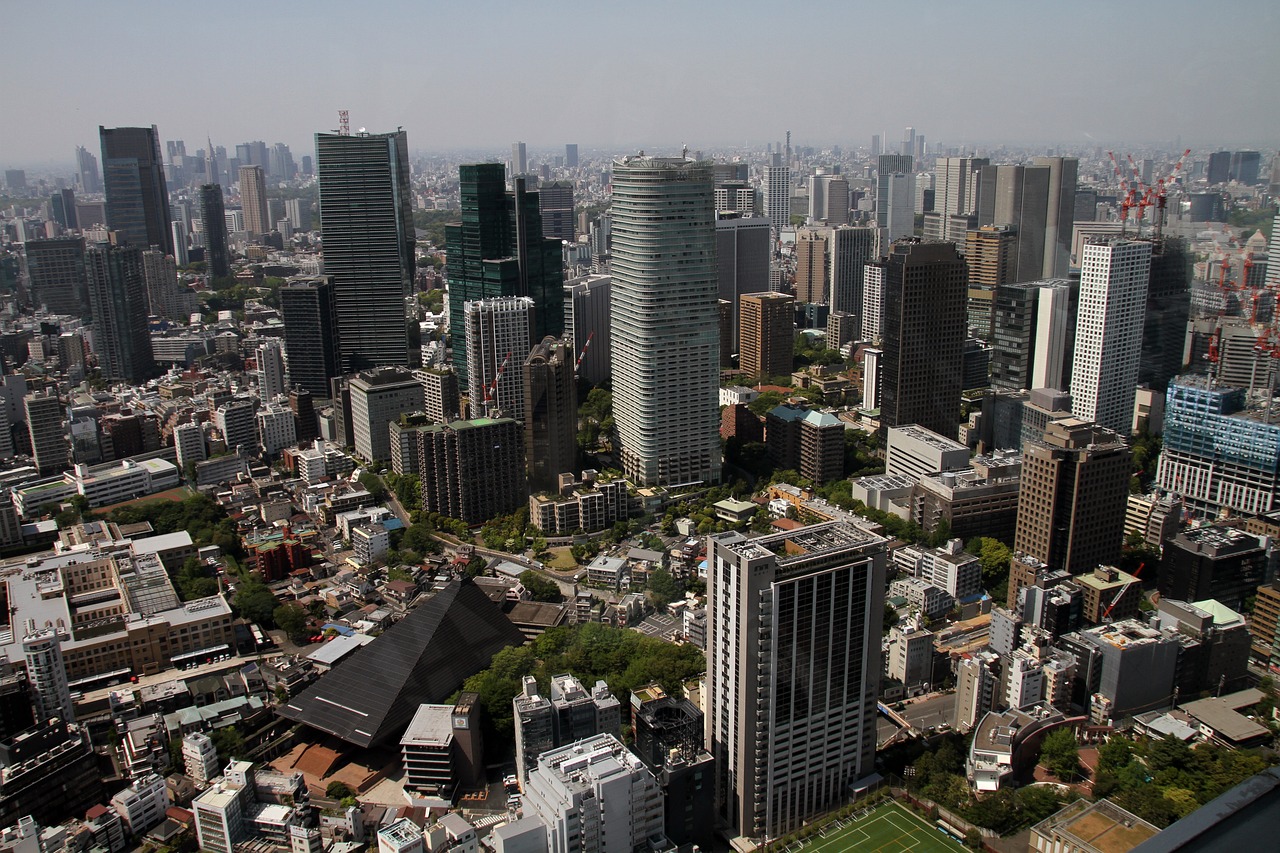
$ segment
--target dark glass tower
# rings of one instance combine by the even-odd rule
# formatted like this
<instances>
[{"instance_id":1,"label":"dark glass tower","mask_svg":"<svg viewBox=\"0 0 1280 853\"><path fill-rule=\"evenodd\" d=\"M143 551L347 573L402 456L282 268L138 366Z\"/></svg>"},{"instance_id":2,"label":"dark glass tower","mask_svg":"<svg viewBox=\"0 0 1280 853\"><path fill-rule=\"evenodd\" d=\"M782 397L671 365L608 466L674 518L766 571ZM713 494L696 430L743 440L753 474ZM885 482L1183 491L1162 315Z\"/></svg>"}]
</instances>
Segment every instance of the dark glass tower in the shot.
<instances>
[{"instance_id":1,"label":"dark glass tower","mask_svg":"<svg viewBox=\"0 0 1280 853\"><path fill-rule=\"evenodd\" d=\"M332 278L341 372L353 372L377 366L406 365L409 361L405 298L410 292L414 269L414 242L406 132L346 135L316 133L317 162L324 273Z\"/></svg>"},{"instance_id":2,"label":"dark glass tower","mask_svg":"<svg viewBox=\"0 0 1280 853\"><path fill-rule=\"evenodd\" d=\"M307 390L313 399L328 399L330 395L330 378L339 375L336 313L334 303L334 284L329 277L290 279L280 290L280 302L285 331L285 345L288 358L291 386Z\"/></svg>"},{"instance_id":3,"label":"dark glass tower","mask_svg":"<svg viewBox=\"0 0 1280 853\"><path fill-rule=\"evenodd\" d=\"M204 232L206 259L210 274L215 277L230 276L230 270L224 200L221 186L215 183L201 185L199 189L199 202Z\"/></svg>"},{"instance_id":4,"label":"dark glass tower","mask_svg":"<svg viewBox=\"0 0 1280 853\"><path fill-rule=\"evenodd\" d=\"M881 418L884 428L917 424L954 440L960 416L962 381L962 359L966 328L967 266L952 242L920 242L916 237L895 241L884 263L883 360Z\"/></svg>"},{"instance_id":5,"label":"dark glass tower","mask_svg":"<svg viewBox=\"0 0 1280 853\"><path fill-rule=\"evenodd\" d=\"M94 348L103 377L137 383L149 378L155 373L155 366L147 322L147 296L143 271L142 250L136 245L116 246L100 242L86 251L86 267L94 327Z\"/></svg>"},{"instance_id":6,"label":"dark glass tower","mask_svg":"<svg viewBox=\"0 0 1280 853\"><path fill-rule=\"evenodd\" d=\"M106 201L107 224L110 229L124 234L128 241L143 248L158 246L168 255L174 254L174 245L170 222L170 209L157 130L154 126L147 128L132 127L108 129L100 126L100 133Z\"/></svg>"},{"instance_id":7,"label":"dark glass tower","mask_svg":"<svg viewBox=\"0 0 1280 853\"><path fill-rule=\"evenodd\" d=\"M1164 393L1169 381L1181 373L1186 330L1191 308L1190 286L1193 260L1184 238L1165 237L1153 242L1150 277L1147 293L1138 381Z\"/></svg>"},{"instance_id":8,"label":"dark glass tower","mask_svg":"<svg viewBox=\"0 0 1280 853\"><path fill-rule=\"evenodd\" d=\"M543 237L538 193L527 191L524 177L516 177L514 191L506 192L504 165L495 163L460 166L461 224L446 226L450 313L453 322L460 325L464 302L499 296L529 296L534 300L533 339L540 340L545 336L559 337L563 332L563 278L560 241ZM453 335L454 366L463 386L467 383L466 348L460 334Z\"/></svg>"},{"instance_id":9,"label":"dark glass tower","mask_svg":"<svg viewBox=\"0 0 1280 853\"><path fill-rule=\"evenodd\" d=\"M31 288L31 298L34 304L46 306L51 312L88 319L91 315L86 280L84 239L77 237L62 237L50 239L28 241L24 246Z\"/></svg>"}]
</instances>

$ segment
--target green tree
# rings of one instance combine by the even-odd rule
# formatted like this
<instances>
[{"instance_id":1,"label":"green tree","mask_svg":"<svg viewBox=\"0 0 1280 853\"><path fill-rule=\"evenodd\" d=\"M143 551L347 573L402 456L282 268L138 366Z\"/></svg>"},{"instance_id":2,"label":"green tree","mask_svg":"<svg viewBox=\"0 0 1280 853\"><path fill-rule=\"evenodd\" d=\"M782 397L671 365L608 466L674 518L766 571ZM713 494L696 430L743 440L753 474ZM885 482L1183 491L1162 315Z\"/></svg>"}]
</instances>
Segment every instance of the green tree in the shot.
<instances>
[{"instance_id":1,"label":"green tree","mask_svg":"<svg viewBox=\"0 0 1280 853\"><path fill-rule=\"evenodd\" d=\"M360 485L370 493L376 502L381 502L386 499L388 492L380 477L370 471L365 471L358 477Z\"/></svg>"},{"instance_id":2,"label":"green tree","mask_svg":"<svg viewBox=\"0 0 1280 853\"><path fill-rule=\"evenodd\" d=\"M276 626L287 633L292 641L298 642L303 639L307 633L308 614L302 607L295 603L291 602L274 608L272 615Z\"/></svg>"},{"instance_id":3,"label":"green tree","mask_svg":"<svg viewBox=\"0 0 1280 853\"><path fill-rule=\"evenodd\" d=\"M355 796L355 792L351 788L341 781L333 781L328 784L325 790L325 797L332 799L341 800L345 798Z\"/></svg>"},{"instance_id":4,"label":"green tree","mask_svg":"<svg viewBox=\"0 0 1280 853\"><path fill-rule=\"evenodd\" d=\"M650 573L647 586L648 595L655 607L661 609L682 596L684 590L667 569L658 568Z\"/></svg>"},{"instance_id":5,"label":"green tree","mask_svg":"<svg viewBox=\"0 0 1280 853\"><path fill-rule=\"evenodd\" d=\"M237 612L241 617L266 627L274 627L274 613L279 603L269 588L257 581L247 581L242 583L235 596L233 603Z\"/></svg>"},{"instance_id":6,"label":"green tree","mask_svg":"<svg viewBox=\"0 0 1280 853\"><path fill-rule=\"evenodd\" d=\"M245 745L244 739L238 727L233 725L214 729L210 736L222 764L229 763L232 759L243 756Z\"/></svg>"},{"instance_id":7,"label":"green tree","mask_svg":"<svg viewBox=\"0 0 1280 853\"><path fill-rule=\"evenodd\" d=\"M531 569L522 572L519 578L520 582L530 594L535 601L546 602L559 602L562 598L559 587L555 582L548 579L536 571Z\"/></svg>"},{"instance_id":8,"label":"green tree","mask_svg":"<svg viewBox=\"0 0 1280 853\"><path fill-rule=\"evenodd\" d=\"M1041 763L1049 769L1062 781L1071 781L1079 773L1078 742L1074 733L1070 728L1063 727L1056 729L1048 734L1042 743L1041 752Z\"/></svg>"}]
</instances>

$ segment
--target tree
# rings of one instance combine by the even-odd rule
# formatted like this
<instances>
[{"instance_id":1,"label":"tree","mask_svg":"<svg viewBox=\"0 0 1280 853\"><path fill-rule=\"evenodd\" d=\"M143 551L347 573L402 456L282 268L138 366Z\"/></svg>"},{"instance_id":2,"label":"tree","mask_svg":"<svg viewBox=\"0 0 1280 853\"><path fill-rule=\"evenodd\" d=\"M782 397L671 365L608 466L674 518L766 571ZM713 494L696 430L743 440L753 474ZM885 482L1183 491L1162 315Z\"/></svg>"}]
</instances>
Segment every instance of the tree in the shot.
<instances>
[{"instance_id":1,"label":"tree","mask_svg":"<svg viewBox=\"0 0 1280 853\"><path fill-rule=\"evenodd\" d=\"M682 595L683 590L670 572L662 568L658 568L649 574L648 589L649 598L657 608L662 609Z\"/></svg>"},{"instance_id":2,"label":"tree","mask_svg":"<svg viewBox=\"0 0 1280 853\"><path fill-rule=\"evenodd\" d=\"M243 736L235 725L214 729L210 736L220 760L224 764L229 763L232 759L243 755L245 745Z\"/></svg>"},{"instance_id":3,"label":"tree","mask_svg":"<svg viewBox=\"0 0 1280 853\"><path fill-rule=\"evenodd\" d=\"M1071 781L1079 773L1078 743L1074 733L1070 728L1057 728L1048 734L1042 743L1041 752L1041 763L1049 769L1062 781Z\"/></svg>"},{"instance_id":4,"label":"tree","mask_svg":"<svg viewBox=\"0 0 1280 853\"><path fill-rule=\"evenodd\" d=\"M327 798L339 800L354 796L355 792L343 782L334 780L327 785L324 793Z\"/></svg>"},{"instance_id":5,"label":"tree","mask_svg":"<svg viewBox=\"0 0 1280 853\"><path fill-rule=\"evenodd\" d=\"M887 635L892 628L898 623L900 617L896 609L891 605L886 603L885 605L882 623L882 633Z\"/></svg>"},{"instance_id":6,"label":"tree","mask_svg":"<svg viewBox=\"0 0 1280 853\"><path fill-rule=\"evenodd\" d=\"M1113 772L1129 764L1132 759L1132 743L1121 736L1112 736L1104 743L1098 747L1098 772Z\"/></svg>"},{"instance_id":7,"label":"tree","mask_svg":"<svg viewBox=\"0 0 1280 853\"><path fill-rule=\"evenodd\" d=\"M523 571L519 577L520 582L531 595L534 601L555 603L561 601L562 596L558 585L533 569Z\"/></svg>"},{"instance_id":8,"label":"tree","mask_svg":"<svg viewBox=\"0 0 1280 853\"><path fill-rule=\"evenodd\" d=\"M247 581L242 584L237 592L233 603L239 615L252 622L256 622L266 627L274 626L274 613L279 603L269 588L257 581Z\"/></svg>"},{"instance_id":9,"label":"tree","mask_svg":"<svg viewBox=\"0 0 1280 853\"><path fill-rule=\"evenodd\" d=\"M275 608L273 612L273 618L277 627L285 631L293 641L297 642L305 638L307 630L308 613L296 603L291 602Z\"/></svg>"},{"instance_id":10,"label":"tree","mask_svg":"<svg viewBox=\"0 0 1280 853\"><path fill-rule=\"evenodd\" d=\"M386 499L388 492L386 487L377 475L369 471L365 471L359 475L359 484L370 493L376 502L381 502Z\"/></svg>"}]
</instances>

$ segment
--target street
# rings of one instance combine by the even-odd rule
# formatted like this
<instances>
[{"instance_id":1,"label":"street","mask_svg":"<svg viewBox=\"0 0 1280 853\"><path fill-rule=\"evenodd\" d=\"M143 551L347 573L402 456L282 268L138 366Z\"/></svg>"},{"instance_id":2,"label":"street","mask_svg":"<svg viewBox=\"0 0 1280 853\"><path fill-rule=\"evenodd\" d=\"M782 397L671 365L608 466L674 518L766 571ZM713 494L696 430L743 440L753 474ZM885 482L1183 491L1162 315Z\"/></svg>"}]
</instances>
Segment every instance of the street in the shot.
<instances>
[{"instance_id":1,"label":"street","mask_svg":"<svg viewBox=\"0 0 1280 853\"><path fill-rule=\"evenodd\" d=\"M925 730L929 727L939 727L944 723L949 725L953 722L956 698L954 693L947 693L907 704L899 713L910 722L913 727L919 730Z\"/></svg>"}]
</instances>

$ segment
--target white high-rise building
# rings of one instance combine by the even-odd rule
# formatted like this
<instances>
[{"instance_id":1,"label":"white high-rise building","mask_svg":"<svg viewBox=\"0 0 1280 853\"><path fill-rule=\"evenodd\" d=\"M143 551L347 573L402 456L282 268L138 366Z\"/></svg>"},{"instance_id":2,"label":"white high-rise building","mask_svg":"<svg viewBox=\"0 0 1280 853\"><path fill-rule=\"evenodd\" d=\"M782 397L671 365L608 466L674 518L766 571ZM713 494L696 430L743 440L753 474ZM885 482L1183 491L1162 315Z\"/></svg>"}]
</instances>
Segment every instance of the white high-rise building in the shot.
<instances>
[{"instance_id":1,"label":"white high-rise building","mask_svg":"<svg viewBox=\"0 0 1280 853\"><path fill-rule=\"evenodd\" d=\"M763 179L764 187L764 214L770 221L775 237L783 230L790 227L791 205L790 167L784 163L782 155L776 152L772 157L769 165L765 167Z\"/></svg>"},{"instance_id":2,"label":"white high-rise building","mask_svg":"<svg viewBox=\"0 0 1280 853\"><path fill-rule=\"evenodd\" d=\"M187 776L199 783L208 783L218 776L219 766L216 748L209 736L202 732L193 732L184 736L182 743L182 753Z\"/></svg>"},{"instance_id":3,"label":"white high-rise building","mask_svg":"<svg viewBox=\"0 0 1280 853\"><path fill-rule=\"evenodd\" d=\"M264 459L273 459L284 449L293 445L296 441L296 429L293 411L287 407L274 403L257 412L258 431Z\"/></svg>"},{"instance_id":4,"label":"white high-rise building","mask_svg":"<svg viewBox=\"0 0 1280 853\"><path fill-rule=\"evenodd\" d=\"M664 835L664 813L663 792L652 772L612 734L600 734L542 754L524 786L524 815L540 819L547 827L546 850L550 853L627 853L644 848L654 839Z\"/></svg>"},{"instance_id":5,"label":"white high-rise building","mask_svg":"<svg viewBox=\"0 0 1280 853\"><path fill-rule=\"evenodd\" d=\"M735 531L710 536L707 619L707 674L704 691L706 742L715 759L717 816L738 836L777 838L800 827L802 821L848 800L849 785L873 773L877 703L881 671L881 625L885 599L886 539L840 522L829 522L753 539Z\"/></svg>"},{"instance_id":6,"label":"white high-rise building","mask_svg":"<svg viewBox=\"0 0 1280 853\"><path fill-rule=\"evenodd\" d=\"M885 266L877 262L864 264L861 315L861 335L864 340L876 342L881 341L883 333L884 285Z\"/></svg>"},{"instance_id":7,"label":"white high-rise building","mask_svg":"<svg viewBox=\"0 0 1280 853\"><path fill-rule=\"evenodd\" d=\"M1073 415L1126 435L1131 427L1141 352L1146 297L1150 275L1151 243L1120 238L1098 238L1087 243L1083 249L1079 303L1070 389Z\"/></svg>"},{"instance_id":8,"label":"white high-rise building","mask_svg":"<svg viewBox=\"0 0 1280 853\"><path fill-rule=\"evenodd\" d=\"M509 417L524 418L524 364L532 347L530 336L534 302L530 297L505 296L465 302L463 323L466 345L467 367L471 391L471 416L478 417L501 413Z\"/></svg>"},{"instance_id":9,"label":"white high-rise building","mask_svg":"<svg viewBox=\"0 0 1280 853\"><path fill-rule=\"evenodd\" d=\"M25 663L35 703L36 716L40 721L56 717L66 722L74 722L75 716L61 650L61 641L71 637L65 628L48 627L37 629L34 620L29 620L26 626L27 633L22 642Z\"/></svg>"},{"instance_id":10,"label":"white high-rise building","mask_svg":"<svg viewBox=\"0 0 1280 853\"><path fill-rule=\"evenodd\" d=\"M712 164L675 158L628 157L615 161L613 169L613 247L611 299L611 335L614 414L622 468L634 482L645 485L719 481L721 464L718 419L719 352L718 293Z\"/></svg>"},{"instance_id":11,"label":"white high-rise building","mask_svg":"<svg viewBox=\"0 0 1280 853\"><path fill-rule=\"evenodd\" d=\"M915 227L914 198L915 175L910 173L894 173L887 176L887 205L885 210L877 213L879 224L886 229L884 239L886 244L902 237L913 236Z\"/></svg>"},{"instance_id":12,"label":"white high-rise building","mask_svg":"<svg viewBox=\"0 0 1280 853\"><path fill-rule=\"evenodd\" d=\"M512 144L511 153L511 170L513 176L523 175L528 173L527 162L527 150L526 143L522 142L516 142Z\"/></svg>"},{"instance_id":13,"label":"white high-rise building","mask_svg":"<svg viewBox=\"0 0 1280 853\"><path fill-rule=\"evenodd\" d=\"M289 393L286 378L283 343L278 339L266 339L259 344L256 351L258 367L260 397L264 404L274 401L276 397Z\"/></svg>"},{"instance_id":14,"label":"white high-rise building","mask_svg":"<svg viewBox=\"0 0 1280 853\"><path fill-rule=\"evenodd\" d=\"M189 422L175 426L173 433L177 461L179 468L185 472L189 463L196 463L204 461L207 456L203 428L199 423Z\"/></svg>"}]
</instances>

